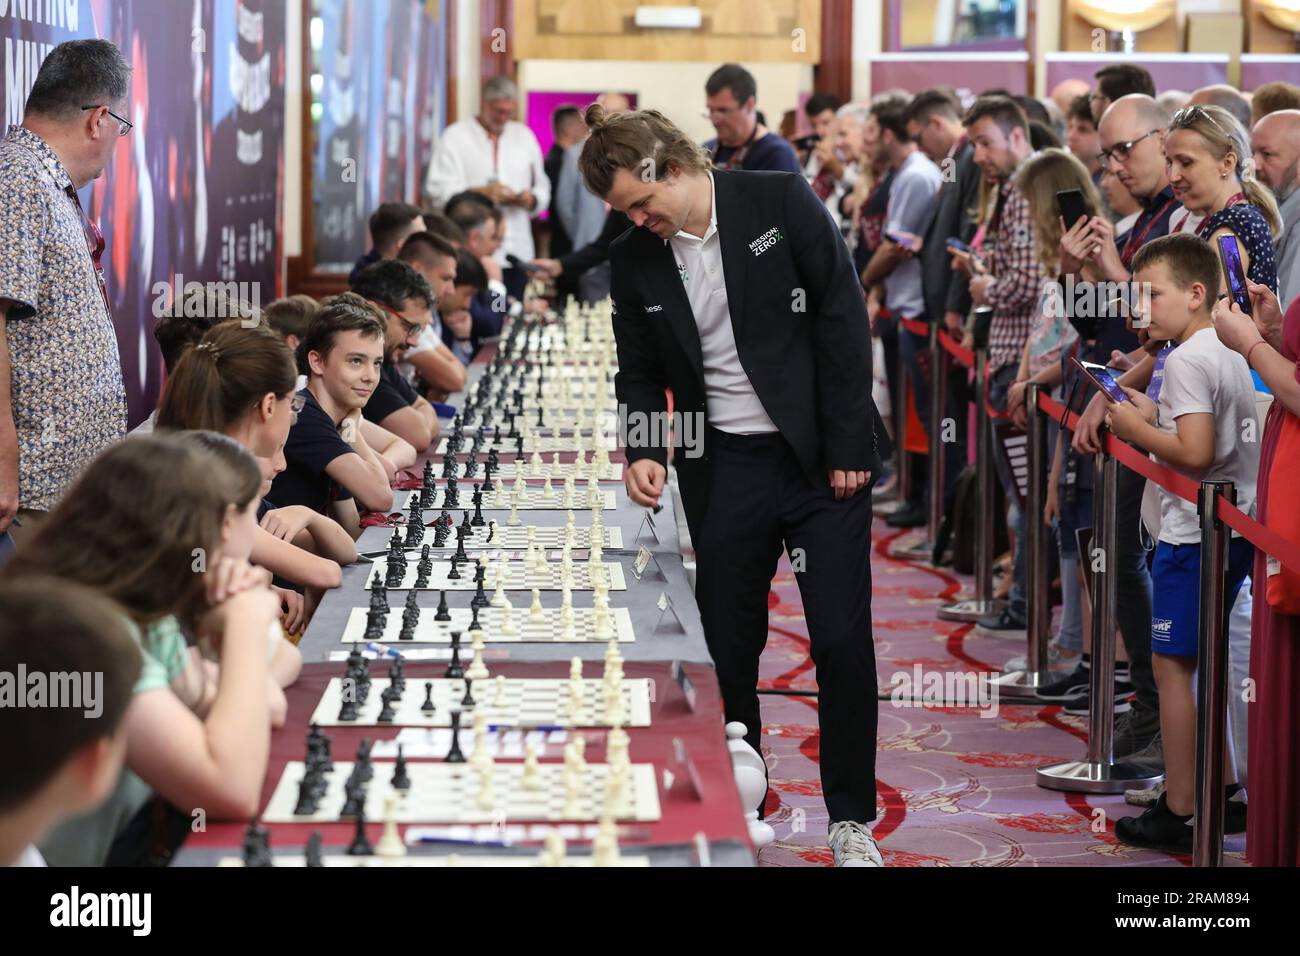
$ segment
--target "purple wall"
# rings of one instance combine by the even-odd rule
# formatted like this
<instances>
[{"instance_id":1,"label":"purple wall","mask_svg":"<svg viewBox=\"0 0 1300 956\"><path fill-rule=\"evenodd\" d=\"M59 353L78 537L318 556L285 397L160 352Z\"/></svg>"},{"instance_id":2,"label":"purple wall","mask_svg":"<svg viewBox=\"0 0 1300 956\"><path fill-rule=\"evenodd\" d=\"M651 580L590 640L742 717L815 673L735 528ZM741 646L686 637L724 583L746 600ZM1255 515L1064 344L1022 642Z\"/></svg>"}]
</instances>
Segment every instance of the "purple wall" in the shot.
<instances>
[{"instance_id":1,"label":"purple wall","mask_svg":"<svg viewBox=\"0 0 1300 956\"><path fill-rule=\"evenodd\" d=\"M1241 70L1240 89L1245 90L1253 90L1268 82L1282 81L1300 85L1300 55L1268 54L1244 54L1241 59Z\"/></svg>"},{"instance_id":2,"label":"purple wall","mask_svg":"<svg viewBox=\"0 0 1300 956\"><path fill-rule=\"evenodd\" d=\"M871 89L874 94L894 87L917 92L941 83L954 87L963 98L991 88L1004 88L1016 95L1027 93L1027 55L1023 53L967 55L957 54L944 55L909 53L897 59L880 57L871 62Z\"/></svg>"},{"instance_id":3,"label":"purple wall","mask_svg":"<svg viewBox=\"0 0 1300 956\"><path fill-rule=\"evenodd\" d=\"M573 105L583 110L607 90L577 92L571 91L531 91L526 94L526 123L536 136L544 157L553 143L551 119L552 113L558 108L565 105ZM633 109L637 108L637 93L625 92Z\"/></svg>"},{"instance_id":4,"label":"purple wall","mask_svg":"<svg viewBox=\"0 0 1300 956\"><path fill-rule=\"evenodd\" d=\"M1057 84L1067 79L1082 79L1092 84L1094 73L1103 66L1113 63L1131 61L1137 62L1151 73L1158 92L1173 89L1191 91L1203 86L1227 82L1228 60L1226 55L1179 53L1168 59L1150 55L1144 56L1139 52L1136 56L1128 57L1118 54L1100 54L1093 56L1047 54L1045 58L1047 67L1046 89L1050 92Z\"/></svg>"}]
</instances>

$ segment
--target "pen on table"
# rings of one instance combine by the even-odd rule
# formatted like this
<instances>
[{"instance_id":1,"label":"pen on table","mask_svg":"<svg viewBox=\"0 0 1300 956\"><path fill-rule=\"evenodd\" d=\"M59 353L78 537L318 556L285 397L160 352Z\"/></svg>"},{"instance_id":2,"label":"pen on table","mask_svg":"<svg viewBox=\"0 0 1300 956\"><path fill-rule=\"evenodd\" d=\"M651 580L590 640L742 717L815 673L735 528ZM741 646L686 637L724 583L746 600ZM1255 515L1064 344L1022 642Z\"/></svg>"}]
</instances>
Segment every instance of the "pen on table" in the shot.
<instances>
[{"instance_id":1,"label":"pen on table","mask_svg":"<svg viewBox=\"0 0 1300 956\"><path fill-rule=\"evenodd\" d=\"M507 848L512 845L508 841L496 840L481 840L458 838L425 836L421 836L415 841L420 844L447 845L480 846L484 847Z\"/></svg>"},{"instance_id":2,"label":"pen on table","mask_svg":"<svg viewBox=\"0 0 1300 956\"><path fill-rule=\"evenodd\" d=\"M366 649L375 653L379 656L390 656L401 659L403 655L395 649L391 648L371 642L367 642Z\"/></svg>"}]
</instances>

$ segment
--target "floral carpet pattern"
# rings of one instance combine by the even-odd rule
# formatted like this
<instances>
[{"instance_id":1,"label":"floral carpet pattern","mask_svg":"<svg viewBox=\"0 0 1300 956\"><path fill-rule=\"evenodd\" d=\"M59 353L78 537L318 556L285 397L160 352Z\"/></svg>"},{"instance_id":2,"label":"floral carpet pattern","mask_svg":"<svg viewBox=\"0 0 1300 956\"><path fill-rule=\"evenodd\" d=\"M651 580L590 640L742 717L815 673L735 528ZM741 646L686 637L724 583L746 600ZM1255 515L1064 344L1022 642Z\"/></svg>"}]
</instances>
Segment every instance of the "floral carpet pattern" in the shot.
<instances>
[{"instance_id":1,"label":"floral carpet pattern","mask_svg":"<svg viewBox=\"0 0 1300 956\"><path fill-rule=\"evenodd\" d=\"M889 545L914 533L898 532L877 521L873 533L873 627L879 684L885 699L880 700L877 763L878 815L874 830L887 866L1187 866L1191 858L1126 847L1114 837L1114 819L1141 812L1119 796L1076 794L1043 789L1034 784L1036 767L1086 756L1086 719L1062 713L1059 705L1017 704L952 694L974 684L971 673L1000 671L1008 659L1024 653L1024 641L985 637L968 624L939 621L936 608L967 595L970 579L888 556ZM776 831L776 842L759 852L760 866L830 866L832 855L825 842L827 823L817 766L819 740L816 696L762 694L763 752L771 776L766 818ZM816 679L797 585L787 560L781 561L769 601L769 640L760 665L760 690L816 691ZM1244 835L1227 838L1225 865L1244 865ZM891 695L900 674L908 678L912 693ZM942 697L924 692L933 686L949 689ZM920 691L913 686L917 675L924 675Z\"/></svg>"}]
</instances>

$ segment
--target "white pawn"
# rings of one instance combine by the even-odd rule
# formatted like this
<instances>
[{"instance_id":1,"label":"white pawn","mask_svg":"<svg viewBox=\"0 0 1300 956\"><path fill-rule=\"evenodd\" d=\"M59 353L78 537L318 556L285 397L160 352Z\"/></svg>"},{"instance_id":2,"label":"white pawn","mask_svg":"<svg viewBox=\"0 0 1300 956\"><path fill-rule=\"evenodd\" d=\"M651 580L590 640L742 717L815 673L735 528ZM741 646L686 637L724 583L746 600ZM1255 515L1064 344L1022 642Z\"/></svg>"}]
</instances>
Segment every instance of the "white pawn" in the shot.
<instances>
[{"instance_id":1,"label":"white pawn","mask_svg":"<svg viewBox=\"0 0 1300 956\"><path fill-rule=\"evenodd\" d=\"M547 502L554 500L554 490L552 484L550 475L548 475L543 485L541 498Z\"/></svg>"},{"instance_id":2,"label":"white pawn","mask_svg":"<svg viewBox=\"0 0 1300 956\"><path fill-rule=\"evenodd\" d=\"M400 837L396 823L396 808L397 796L396 792L389 792L385 798L384 826L381 838L375 848L375 856L387 858L399 858L406 855L406 847Z\"/></svg>"},{"instance_id":3,"label":"white pawn","mask_svg":"<svg viewBox=\"0 0 1300 956\"><path fill-rule=\"evenodd\" d=\"M541 789L543 785L543 780L540 770L537 747L532 741L528 741L525 746L525 759L522 772L521 783L523 789L533 791Z\"/></svg>"},{"instance_id":4,"label":"white pawn","mask_svg":"<svg viewBox=\"0 0 1300 956\"><path fill-rule=\"evenodd\" d=\"M490 602L490 606L497 608L502 608L508 605L508 600L505 595L502 568L500 562L496 566L495 580L496 578L496 586L493 597Z\"/></svg>"},{"instance_id":5,"label":"white pawn","mask_svg":"<svg viewBox=\"0 0 1300 956\"><path fill-rule=\"evenodd\" d=\"M532 588L532 600L529 611L529 622L533 624L545 624L545 614L540 599L540 590L537 588Z\"/></svg>"},{"instance_id":6,"label":"white pawn","mask_svg":"<svg viewBox=\"0 0 1300 956\"><path fill-rule=\"evenodd\" d=\"M506 696L506 679L503 675L499 675L495 678L494 685L494 695L492 705L497 708L504 707Z\"/></svg>"},{"instance_id":7,"label":"white pawn","mask_svg":"<svg viewBox=\"0 0 1300 956\"><path fill-rule=\"evenodd\" d=\"M585 452L579 448L573 467L573 475L577 477L584 477L588 474L586 458Z\"/></svg>"},{"instance_id":8,"label":"white pawn","mask_svg":"<svg viewBox=\"0 0 1300 956\"><path fill-rule=\"evenodd\" d=\"M474 743L468 762L471 766L479 767L491 761L487 741L488 733L487 714L481 710L475 710L472 717L472 725L474 733Z\"/></svg>"},{"instance_id":9,"label":"white pawn","mask_svg":"<svg viewBox=\"0 0 1300 956\"><path fill-rule=\"evenodd\" d=\"M515 477L513 485L513 496L514 500L518 500L522 498L526 489L522 466L522 462L517 461L515 469Z\"/></svg>"},{"instance_id":10,"label":"white pawn","mask_svg":"<svg viewBox=\"0 0 1300 956\"><path fill-rule=\"evenodd\" d=\"M504 603L499 610L501 611L498 628L501 634L508 637L517 635L517 630L512 620L513 609L507 598L505 605Z\"/></svg>"},{"instance_id":11,"label":"white pawn","mask_svg":"<svg viewBox=\"0 0 1300 956\"><path fill-rule=\"evenodd\" d=\"M498 480L494 480L494 485L493 508L500 509L506 507L506 500L504 492L504 483ZM493 524L496 522L489 522Z\"/></svg>"},{"instance_id":12,"label":"white pawn","mask_svg":"<svg viewBox=\"0 0 1300 956\"><path fill-rule=\"evenodd\" d=\"M557 830L552 829L546 834L543 844L543 848L538 857L538 865L544 867L563 867L567 858L567 850L564 838Z\"/></svg>"},{"instance_id":13,"label":"white pawn","mask_svg":"<svg viewBox=\"0 0 1300 956\"><path fill-rule=\"evenodd\" d=\"M629 764L630 738L620 722L615 722L608 733L606 743L606 761L612 767L626 768Z\"/></svg>"},{"instance_id":14,"label":"white pawn","mask_svg":"<svg viewBox=\"0 0 1300 956\"><path fill-rule=\"evenodd\" d=\"M613 636L612 629L610 625L609 614L607 609L596 605L592 612L593 622L593 636L598 640L608 640Z\"/></svg>"},{"instance_id":15,"label":"white pawn","mask_svg":"<svg viewBox=\"0 0 1300 956\"><path fill-rule=\"evenodd\" d=\"M535 448L530 457L529 462L532 476L539 477L543 474L543 460L541 455Z\"/></svg>"},{"instance_id":16,"label":"white pawn","mask_svg":"<svg viewBox=\"0 0 1300 956\"><path fill-rule=\"evenodd\" d=\"M472 662L465 672L466 677L474 681L486 680L490 675L483 658L484 646L482 636L482 630L473 631L474 636L473 643L474 650Z\"/></svg>"},{"instance_id":17,"label":"white pawn","mask_svg":"<svg viewBox=\"0 0 1300 956\"><path fill-rule=\"evenodd\" d=\"M507 520L507 526L519 526L521 523L518 513L517 504L517 498L512 496L510 511Z\"/></svg>"},{"instance_id":18,"label":"white pawn","mask_svg":"<svg viewBox=\"0 0 1300 956\"><path fill-rule=\"evenodd\" d=\"M489 758L489 762L479 767L479 780L480 786L477 801L478 807L482 810L492 810L496 804L496 796L493 781L495 769Z\"/></svg>"}]
</instances>

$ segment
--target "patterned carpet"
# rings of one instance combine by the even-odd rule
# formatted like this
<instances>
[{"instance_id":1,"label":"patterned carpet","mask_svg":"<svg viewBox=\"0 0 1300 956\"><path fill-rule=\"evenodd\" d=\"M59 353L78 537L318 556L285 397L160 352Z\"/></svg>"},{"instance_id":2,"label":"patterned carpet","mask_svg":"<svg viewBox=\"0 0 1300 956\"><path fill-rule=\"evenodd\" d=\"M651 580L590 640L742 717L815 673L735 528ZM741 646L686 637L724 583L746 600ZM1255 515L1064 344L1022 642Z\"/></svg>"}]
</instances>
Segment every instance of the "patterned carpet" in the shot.
<instances>
[{"instance_id":1,"label":"patterned carpet","mask_svg":"<svg viewBox=\"0 0 1300 956\"><path fill-rule=\"evenodd\" d=\"M1128 848L1113 837L1113 819L1141 812L1117 797L1047 791L1035 786L1034 771L1039 765L1085 757L1086 720L1062 713L1059 706L998 704L996 710L967 696L972 706L960 707L881 702L876 770L879 814L875 832L888 866L1190 866L1190 858ZM999 672L1006 661L1024 651L1023 641L983 637L969 625L937 621L935 608L965 595L970 579L888 557L886 546L911 532L897 532L878 520L874 529L873 614L878 676L882 688L894 688L893 674L921 668L926 688L938 673ZM764 748L771 784L767 817L777 834L776 842L760 852L760 866L830 865L832 855L825 844L826 820L816 762L818 752L817 705L815 697L763 695ZM770 610L769 642L761 661L761 687L809 691L817 686L798 589L787 562L783 561L772 587L778 600ZM1244 865L1244 836L1227 838L1225 864Z\"/></svg>"}]
</instances>

